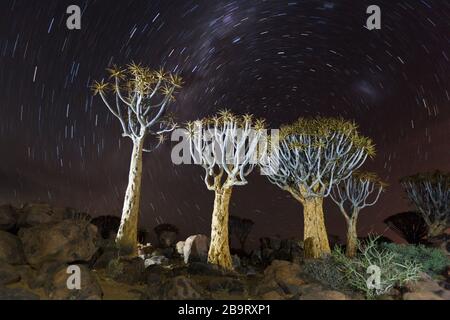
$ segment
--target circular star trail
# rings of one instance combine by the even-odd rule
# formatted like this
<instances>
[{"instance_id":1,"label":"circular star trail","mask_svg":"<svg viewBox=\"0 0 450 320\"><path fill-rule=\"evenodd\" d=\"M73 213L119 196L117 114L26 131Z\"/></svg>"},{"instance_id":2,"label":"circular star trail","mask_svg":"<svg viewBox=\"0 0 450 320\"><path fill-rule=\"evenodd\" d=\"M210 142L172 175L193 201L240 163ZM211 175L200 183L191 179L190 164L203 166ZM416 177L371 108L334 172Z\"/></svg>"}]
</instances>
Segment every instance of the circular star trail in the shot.
<instances>
[{"instance_id":1,"label":"circular star trail","mask_svg":"<svg viewBox=\"0 0 450 320\"><path fill-rule=\"evenodd\" d=\"M382 12L381 30L369 31L365 26L369 1L294 1L193 1L189 0L121 1L92 0L88 1L7 0L0 3L0 201L18 205L25 202L40 201L79 208L94 214L120 214L127 179L131 143L121 137L119 123L112 117L99 99L92 97L91 82L106 76L105 68L114 64L122 65L134 61L156 68L161 66L184 77L185 84L173 106L181 122L197 119L226 107L237 113L253 113L268 120L271 127L291 122L300 116L340 116L357 121L363 133L373 138L377 146L377 158L366 163L365 168L375 171L389 183L390 187L377 204L361 216L360 233L385 230L382 220L389 215L410 208L397 181L402 176L435 169L450 170L449 134L450 116L450 3L438 0L376 1ZM194 166L173 166L170 159L171 143L145 156L142 201L142 227L150 229L162 221L179 225L183 235L209 232L213 196L203 185L202 169ZM248 186L236 189L230 212L256 221L253 244L260 235L300 236L302 228L301 209L296 202L258 175L253 175ZM82 8L82 30L69 31L66 26L66 8L74 3ZM331 233L343 235L343 221L335 208L330 204L326 209L327 224Z\"/></svg>"}]
</instances>

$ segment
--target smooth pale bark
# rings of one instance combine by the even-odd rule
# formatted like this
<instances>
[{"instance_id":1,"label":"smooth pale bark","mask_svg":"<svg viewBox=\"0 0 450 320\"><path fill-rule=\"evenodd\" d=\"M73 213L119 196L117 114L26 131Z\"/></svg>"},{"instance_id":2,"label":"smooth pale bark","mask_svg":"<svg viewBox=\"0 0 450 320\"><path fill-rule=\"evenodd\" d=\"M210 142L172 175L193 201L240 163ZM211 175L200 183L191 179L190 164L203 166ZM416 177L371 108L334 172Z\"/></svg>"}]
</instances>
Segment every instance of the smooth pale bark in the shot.
<instances>
[{"instance_id":1,"label":"smooth pale bark","mask_svg":"<svg viewBox=\"0 0 450 320\"><path fill-rule=\"evenodd\" d=\"M227 270L233 270L232 261L229 244L229 233L228 229L229 223L229 205L232 192L232 186L227 188L221 188L216 190L212 220L211 233L211 239L208 257L208 262L219 266Z\"/></svg>"},{"instance_id":2,"label":"smooth pale bark","mask_svg":"<svg viewBox=\"0 0 450 320\"><path fill-rule=\"evenodd\" d=\"M310 249L307 254L307 258L318 258L331 253L325 224L323 208L323 198L319 197L308 197L301 200L304 210L304 241L308 241Z\"/></svg>"},{"instance_id":3,"label":"smooth pale bark","mask_svg":"<svg viewBox=\"0 0 450 320\"><path fill-rule=\"evenodd\" d=\"M347 225L347 233L346 252L346 256L351 257L355 257L357 250L357 231L356 227L357 223L357 215L356 215L349 219L346 219Z\"/></svg>"},{"instance_id":4,"label":"smooth pale bark","mask_svg":"<svg viewBox=\"0 0 450 320\"><path fill-rule=\"evenodd\" d=\"M116 242L122 256L137 256L138 246L137 237L140 203L142 169L143 149L143 145L144 139L141 139L134 142L130 166L128 186L126 192L122 214L120 227L117 235Z\"/></svg>"}]
</instances>

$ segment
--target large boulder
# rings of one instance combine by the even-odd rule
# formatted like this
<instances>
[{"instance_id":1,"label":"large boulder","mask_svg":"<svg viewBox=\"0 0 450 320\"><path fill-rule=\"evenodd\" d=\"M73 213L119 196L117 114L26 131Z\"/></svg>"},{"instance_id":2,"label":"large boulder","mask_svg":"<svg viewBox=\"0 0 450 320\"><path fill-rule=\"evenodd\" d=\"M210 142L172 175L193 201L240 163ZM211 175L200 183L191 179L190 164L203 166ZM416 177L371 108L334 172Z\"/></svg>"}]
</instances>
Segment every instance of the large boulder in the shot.
<instances>
[{"instance_id":1,"label":"large boulder","mask_svg":"<svg viewBox=\"0 0 450 320\"><path fill-rule=\"evenodd\" d=\"M36 226L37 225L52 223L57 222L63 220L64 216L62 210L54 210L49 204L39 203L33 203L31 204L26 204L22 207L20 215L18 221L18 225L20 228Z\"/></svg>"},{"instance_id":2,"label":"large boulder","mask_svg":"<svg viewBox=\"0 0 450 320\"><path fill-rule=\"evenodd\" d=\"M17 221L16 212L14 208L10 205L2 205L4 206L0 206L0 230L7 231L12 230L16 225Z\"/></svg>"},{"instance_id":3,"label":"large boulder","mask_svg":"<svg viewBox=\"0 0 450 320\"><path fill-rule=\"evenodd\" d=\"M12 284L20 281L21 277L19 272L16 271L14 267L6 263L2 262L0 262L0 286Z\"/></svg>"},{"instance_id":4,"label":"large boulder","mask_svg":"<svg viewBox=\"0 0 450 320\"><path fill-rule=\"evenodd\" d=\"M89 261L96 252L97 248L96 244L97 240L97 228L93 225L85 221L77 220L64 220L59 222L47 224L43 224L28 228L20 229L19 236L22 242L26 259L31 266L39 266L46 262L56 261L62 263L68 263L85 261Z\"/></svg>"},{"instance_id":5,"label":"large boulder","mask_svg":"<svg viewBox=\"0 0 450 320\"><path fill-rule=\"evenodd\" d=\"M438 282L431 277L425 273L421 273L419 281L408 283L405 287L407 291L403 296L403 300L450 300L450 291L440 286Z\"/></svg>"},{"instance_id":6,"label":"large boulder","mask_svg":"<svg viewBox=\"0 0 450 320\"><path fill-rule=\"evenodd\" d=\"M206 235L194 235L186 239L183 250L184 263L197 262L207 262L210 240Z\"/></svg>"},{"instance_id":7,"label":"large boulder","mask_svg":"<svg viewBox=\"0 0 450 320\"><path fill-rule=\"evenodd\" d=\"M0 261L2 261L12 265L19 265L25 262L22 244L17 236L4 231L0 231Z\"/></svg>"},{"instance_id":8,"label":"large boulder","mask_svg":"<svg viewBox=\"0 0 450 320\"><path fill-rule=\"evenodd\" d=\"M265 269L263 278L258 285L256 289L256 294L265 298L265 294L271 292L277 292L281 295L292 295L300 294L302 286L306 285L306 281L302 278L302 271L299 265L288 261L274 260L270 266Z\"/></svg>"},{"instance_id":9,"label":"large boulder","mask_svg":"<svg viewBox=\"0 0 450 320\"><path fill-rule=\"evenodd\" d=\"M68 266L64 265L57 269L57 271L53 273L45 287L46 293L50 299L55 300L101 300L103 296L103 292L95 275L84 265L78 265L80 273L80 289L69 289L67 282L72 275L69 271Z\"/></svg>"}]
</instances>

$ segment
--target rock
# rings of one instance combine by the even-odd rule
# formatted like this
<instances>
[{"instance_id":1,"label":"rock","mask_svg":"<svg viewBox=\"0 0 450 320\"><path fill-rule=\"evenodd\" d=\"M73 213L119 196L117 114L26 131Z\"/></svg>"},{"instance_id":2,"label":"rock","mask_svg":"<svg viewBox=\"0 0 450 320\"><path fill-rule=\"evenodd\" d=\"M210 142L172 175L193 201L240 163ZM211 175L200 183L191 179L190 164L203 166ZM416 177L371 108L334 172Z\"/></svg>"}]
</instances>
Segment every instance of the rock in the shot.
<instances>
[{"instance_id":1,"label":"rock","mask_svg":"<svg viewBox=\"0 0 450 320\"><path fill-rule=\"evenodd\" d=\"M243 295L245 291L245 287L244 283L237 279L226 277L218 277L220 278L215 278L209 281L207 285L207 290L211 291L212 292L216 292L223 291L229 294L239 295L241 296Z\"/></svg>"},{"instance_id":2,"label":"rock","mask_svg":"<svg viewBox=\"0 0 450 320\"><path fill-rule=\"evenodd\" d=\"M325 291L321 291L311 292L311 293L300 296L299 300L350 300L350 298L344 294L340 292L332 290L323 290Z\"/></svg>"},{"instance_id":3,"label":"rock","mask_svg":"<svg viewBox=\"0 0 450 320\"><path fill-rule=\"evenodd\" d=\"M184 251L185 241L179 241L176 245L176 251L179 255L183 257L184 253Z\"/></svg>"},{"instance_id":4,"label":"rock","mask_svg":"<svg viewBox=\"0 0 450 320\"><path fill-rule=\"evenodd\" d=\"M41 225L19 230L19 236L22 241L25 255L29 264L36 267L46 262L55 261L62 263L68 263L85 261L89 261L97 251L96 241L97 239L97 229L94 225L81 221L69 220L65 220L60 222Z\"/></svg>"},{"instance_id":5,"label":"rock","mask_svg":"<svg viewBox=\"0 0 450 320\"><path fill-rule=\"evenodd\" d=\"M93 269L96 270L106 269L111 261L118 258L118 252L116 251L111 250L101 253L100 255L95 261L95 263L93 265Z\"/></svg>"},{"instance_id":6,"label":"rock","mask_svg":"<svg viewBox=\"0 0 450 320\"><path fill-rule=\"evenodd\" d=\"M42 264L38 270L30 269L23 269L22 274L28 285L31 289L44 288L50 281L53 276L61 267L61 263L57 261L53 261L51 262L46 262ZM69 265L63 265L67 268Z\"/></svg>"},{"instance_id":7,"label":"rock","mask_svg":"<svg viewBox=\"0 0 450 320\"><path fill-rule=\"evenodd\" d=\"M146 283L149 285L155 285L156 283L158 286L165 277L167 272L166 271L161 265L152 265L148 267L147 267L145 271Z\"/></svg>"},{"instance_id":8,"label":"rock","mask_svg":"<svg viewBox=\"0 0 450 320\"><path fill-rule=\"evenodd\" d=\"M50 279L49 283L46 285L45 290L50 299L55 300L101 300L103 296L102 290L95 275L84 265L78 265L80 273L80 289L68 289L68 279L73 275L68 273L68 266L61 266L53 275Z\"/></svg>"},{"instance_id":9,"label":"rock","mask_svg":"<svg viewBox=\"0 0 450 320\"><path fill-rule=\"evenodd\" d=\"M188 265L188 270L187 268L188 273L194 275L215 276L221 276L223 275L223 271L219 269L219 267L215 265L210 264L201 262L193 262Z\"/></svg>"},{"instance_id":10,"label":"rock","mask_svg":"<svg viewBox=\"0 0 450 320\"><path fill-rule=\"evenodd\" d=\"M39 300L40 298L39 296L31 292L24 289L16 288L14 288L0 287L0 300Z\"/></svg>"},{"instance_id":11,"label":"rock","mask_svg":"<svg viewBox=\"0 0 450 320\"><path fill-rule=\"evenodd\" d=\"M278 292L276 291L269 291L261 296L262 299L265 300L273 300L271 301L278 300L285 300L284 296Z\"/></svg>"},{"instance_id":12,"label":"rock","mask_svg":"<svg viewBox=\"0 0 450 320\"><path fill-rule=\"evenodd\" d=\"M403 296L403 300L450 300L450 291L443 287L436 281L432 279L429 275L425 273L421 273L418 281L409 283L404 287L410 292L406 292Z\"/></svg>"},{"instance_id":13,"label":"rock","mask_svg":"<svg viewBox=\"0 0 450 320\"><path fill-rule=\"evenodd\" d=\"M8 205L2 205L4 206L0 206L0 230L7 231L11 230L15 227L17 222L16 213L15 209L12 206Z\"/></svg>"},{"instance_id":14,"label":"rock","mask_svg":"<svg viewBox=\"0 0 450 320\"><path fill-rule=\"evenodd\" d=\"M164 256L154 256L150 258L145 260L145 268L146 268L153 265L163 265L168 264L169 260L169 259Z\"/></svg>"},{"instance_id":15,"label":"rock","mask_svg":"<svg viewBox=\"0 0 450 320\"><path fill-rule=\"evenodd\" d=\"M21 277L19 273L15 270L15 268L8 264L3 262L0 262L0 286L9 285L20 281Z\"/></svg>"},{"instance_id":16,"label":"rock","mask_svg":"<svg viewBox=\"0 0 450 320\"><path fill-rule=\"evenodd\" d=\"M118 258L120 259L115 259L110 262L107 268L107 274L113 279L118 282L125 283L131 285L142 283L145 281L145 265L144 261L140 258L128 259L122 258Z\"/></svg>"},{"instance_id":17,"label":"rock","mask_svg":"<svg viewBox=\"0 0 450 320\"><path fill-rule=\"evenodd\" d=\"M174 225L168 224L159 224L154 230L157 236L158 242L160 248L167 248L175 246L177 242L177 239L179 231Z\"/></svg>"},{"instance_id":18,"label":"rock","mask_svg":"<svg viewBox=\"0 0 450 320\"><path fill-rule=\"evenodd\" d=\"M159 256L163 256L170 259L171 258L173 258L175 254L175 248L171 247L167 248L158 248L153 251L150 256L152 257Z\"/></svg>"},{"instance_id":19,"label":"rock","mask_svg":"<svg viewBox=\"0 0 450 320\"><path fill-rule=\"evenodd\" d=\"M27 204L21 209L21 213L18 220L18 227L23 228L30 227L45 224L58 222L64 219L65 208L64 210L60 209L54 209L48 204L37 203L35 204Z\"/></svg>"},{"instance_id":20,"label":"rock","mask_svg":"<svg viewBox=\"0 0 450 320\"><path fill-rule=\"evenodd\" d=\"M257 291L258 295L263 295L268 292L273 291L281 291L285 294L292 295L299 294L302 286L306 284L305 280L301 279L301 269L299 265L286 261L274 260L270 266L265 269L264 274L264 278L259 287Z\"/></svg>"},{"instance_id":21,"label":"rock","mask_svg":"<svg viewBox=\"0 0 450 320\"><path fill-rule=\"evenodd\" d=\"M404 294L403 296L403 300L445 300L433 292L428 292L424 291L422 292L409 292Z\"/></svg>"},{"instance_id":22,"label":"rock","mask_svg":"<svg viewBox=\"0 0 450 320\"><path fill-rule=\"evenodd\" d=\"M183 255L185 263L194 262L207 262L208 257L209 245L210 241L208 237L204 235L195 235L188 238L185 242L183 250Z\"/></svg>"},{"instance_id":23,"label":"rock","mask_svg":"<svg viewBox=\"0 0 450 320\"><path fill-rule=\"evenodd\" d=\"M438 291L442 290L442 287L428 275L426 273L422 273L420 274L420 278L418 281L414 282L410 282L405 285L405 287L408 291L413 292L431 292Z\"/></svg>"},{"instance_id":24,"label":"rock","mask_svg":"<svg viewBox=\"0 0 450 320\"><path fill-rule=\"evenodd\" d=\"M17 236L4 231L0 231L0 260L12 265L17 265L24 264L25 260L22 244L20 240Z\"/></svg>"},{"instance_id":25,"label":"rock","mask_svg":"<svg viewBox=\"0 0 450 320\"><path fill-rule=\"evenodd\" d=\"M170 279L165 283L163 285L160 292L160 296L161 300L198 300L203 299L202 291L198 284L192 280L184 276L179 276L172 279Z\"/></svg>"},{"instance_id":26,"label":"rock","mask_svg":"<svg viewBox=\"0 0 450 320\"><path fill-rule=\"evenodd\" d=\"M155 248L149 243L148 243L144 245L138 244L138 254L140 257L144 257L144 258L152 254L155 250Z\"/></svg>"}]
</instances>

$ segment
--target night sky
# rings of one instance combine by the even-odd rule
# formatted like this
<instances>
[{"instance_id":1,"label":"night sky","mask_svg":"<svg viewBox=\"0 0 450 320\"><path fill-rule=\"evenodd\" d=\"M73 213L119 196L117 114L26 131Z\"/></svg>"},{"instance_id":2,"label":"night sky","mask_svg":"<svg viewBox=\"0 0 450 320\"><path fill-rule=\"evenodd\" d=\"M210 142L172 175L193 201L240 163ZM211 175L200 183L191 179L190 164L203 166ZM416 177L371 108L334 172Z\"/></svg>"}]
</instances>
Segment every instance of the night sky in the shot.
<instances>
[{"instance_id":1,"label":"night sky","mask_svg":"<svg viewBox=\"0 0 450 320\"><path fill-rule=\"evenodd\" d=\"M253 113L268 120L271 128L293 121L300 116L339 116L359 122L361 131L372 138L377 146L377 157L363 168L375 171L391 185L376 206L361 213L359 228L361 235L371 231L383 232L386 227L382 222L385 217L410 208L397 180L402 176L437 169L450 171L450 2L445 0L366 1L360 0L319 1L303 0L274 1L250 0L228 1L154 0L150 1L70 0L1 0L0 9L0 202L18 205L26 202L41 201L78 208L94 215L120 213L128 176L131 142L121 137L120 124L111 115L98 97L92 97L91 82L106 76L105 69L113 63L121 65L134 61L156 68L163 66L170 71L180 73L185 83L173 107L180 123L208 115L226 107L237 113ZM150 229L162 222L177 224L184 235L209 232L214 193L206 190L202 177L204 170L195 166L173 166L170 157L172 144L168 143L155 152L145 155L142 200L142 227ZM256 223L251 241L255 244L259 236L302 236L302 217L300 204L258 174L253 174L247 186L235 188L230 213L253 219ZM327 199L326 217L329 233L343 235L345 221ZM79 5L83 11L81 31L71 31L66 28L66 8L73 3ZM382 30L366 30L366 8L372 4L380 5L382 12Z\"/></svg>"}]
</instances>

